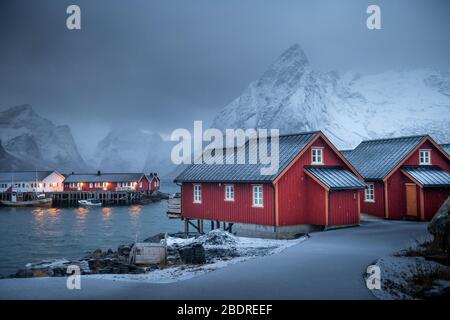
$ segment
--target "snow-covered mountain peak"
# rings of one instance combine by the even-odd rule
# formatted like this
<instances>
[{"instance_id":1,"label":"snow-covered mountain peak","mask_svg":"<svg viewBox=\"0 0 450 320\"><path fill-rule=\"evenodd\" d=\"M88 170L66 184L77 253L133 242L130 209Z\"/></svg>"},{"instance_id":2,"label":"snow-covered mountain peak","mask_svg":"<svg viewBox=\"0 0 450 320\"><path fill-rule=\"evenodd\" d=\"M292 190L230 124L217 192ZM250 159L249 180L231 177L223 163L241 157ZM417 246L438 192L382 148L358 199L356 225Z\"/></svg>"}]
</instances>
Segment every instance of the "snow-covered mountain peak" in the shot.
<instances>
[{"instance_id":1,"label":"snow-covered mountain peak","mask_svg":"<svg viewBox=\"0 0 450 320\"><path fill-rule=\"evenodd\" d=\"M6 151L16 158L24 160L32 164L35 168L42 169L51 169L67 171L80 170L84 169L86 166L78 151L70 130L69 126L56 126L49 120L41 116L29 105L20 105L0 112L0 136Z\"/></svg>"},{"instance_id":2,"label":"snow-covered mountain peak","mask_svg":"<svg viewBox=\"0 0 450 320\"><path fill-rule=\"evenodd\" d=\"M450 135L450 72L429 69L407 70L394 70L372 75L363 75L356 72L347 73L341 76L334 72L323 73L316 70L310 65L304 52L299 45L294 45L284 52L263 74L261 78L249 84L241 95L220 111L213 122L213 126L220 129L233 128L277 128L283 133L317 130L323 130L339 148L352 148L363 139L398 136L408 134L429 133L438 140L446 141Z\"/></svg>"}]
</instances>

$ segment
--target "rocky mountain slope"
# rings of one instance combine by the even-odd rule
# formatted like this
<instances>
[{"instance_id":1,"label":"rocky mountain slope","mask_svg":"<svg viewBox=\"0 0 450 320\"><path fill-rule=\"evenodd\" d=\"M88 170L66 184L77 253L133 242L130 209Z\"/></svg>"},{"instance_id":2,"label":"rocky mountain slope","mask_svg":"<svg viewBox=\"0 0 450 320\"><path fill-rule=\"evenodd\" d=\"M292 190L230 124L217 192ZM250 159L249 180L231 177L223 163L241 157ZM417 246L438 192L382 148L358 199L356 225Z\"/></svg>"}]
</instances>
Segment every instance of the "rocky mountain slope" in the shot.
<instances>
[{"instance_id":1,"label":"rocky mountain slope","mask_svg":"<svg viewBox=\"0 0 450 320\"><path fill-rule=\"evenodd\" d=\"M450 72L442 72L428 69L404 71L393 71L372 75L364 75L349 73L341 76L334 72L324 73L315 70L310 64L306 55L300 46L296 44L283 53L263 74L258 80L252 82L241 95L224 108L216 117L212 126L219 129L234 128L278 128L283 133L289 133L322 129L339 148L353 148L363 139L428 133L441 142L450 141Z\"/></svg>"},{"instance_id":2,"label":"rocky mountain slope","mask_svg":"<svg viewBox=\"0 0 450 320\"><path fill-rule=\"evenodd\" d=\"M85 170L87 166L78 151L69 127L64 125L55 125L50 121L38 115L30 105L22 105L10 108L0 113L0 138L4 147L5 159L18 159L14 165L3 159L1 163L2 168L12 167L16 170L27 169L31 166L35 169L55 169L65 172Z\"/></svg>"}]
</instances>

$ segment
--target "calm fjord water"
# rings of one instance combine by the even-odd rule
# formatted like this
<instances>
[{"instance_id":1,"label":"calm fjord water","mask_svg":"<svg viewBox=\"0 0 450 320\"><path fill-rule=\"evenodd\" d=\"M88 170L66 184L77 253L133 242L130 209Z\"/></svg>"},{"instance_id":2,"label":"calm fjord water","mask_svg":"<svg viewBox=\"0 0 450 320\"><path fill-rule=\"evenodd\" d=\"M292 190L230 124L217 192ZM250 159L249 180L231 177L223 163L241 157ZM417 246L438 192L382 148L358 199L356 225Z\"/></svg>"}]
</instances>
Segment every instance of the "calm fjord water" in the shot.
<instances>
[{"instance_id":1,"label":"calm fjord water","mask_svg":"<svg viewBox=\"0 0 450 320\"><path fill-rule=\"evenodd\" d=\"M30 262L36 262L47 259L56 259L60 258L75 259L80 258L98 248L115 250L119 244L129 244L135 241L137 235L139 241L159 232L175 232L183 230L183 223L177 219L170 220L166 217L167 201L163 201L144 205L92 208L0 208L0 275L10 275ZM177 191L176 186L170 186L161 191L170 192Z\"/></svg>"}]
</instances>

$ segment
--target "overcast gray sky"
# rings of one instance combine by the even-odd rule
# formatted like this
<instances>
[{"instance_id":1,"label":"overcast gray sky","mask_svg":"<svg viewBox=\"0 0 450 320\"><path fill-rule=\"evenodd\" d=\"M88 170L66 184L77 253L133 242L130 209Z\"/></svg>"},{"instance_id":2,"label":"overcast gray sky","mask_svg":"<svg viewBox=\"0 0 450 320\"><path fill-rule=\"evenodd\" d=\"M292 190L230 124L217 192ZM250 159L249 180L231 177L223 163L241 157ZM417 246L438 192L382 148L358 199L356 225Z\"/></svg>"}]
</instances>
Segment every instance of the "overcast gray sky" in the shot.
<instances>
[{"instance_id":1,"label":"overcast gray sky","mask_svg":"<svg viewBox=\"0 0 450 320\"><path fill-rule=\"evenodd\" d=\"M378 72L395 67L400 68L430 67L449 68L450 46L450 0L347 1L253 0L142 0L116 1L46 0L34 1L0 0L0 109L26 103L33 105L38 112L59 124L69 124L78 143L85 146L90 140L96 143L111 127L131 125L165 134L179 127L191 127L194 119L210 121L217 111L238 96L252 79L256 79L277 56L294 43L301 44L314 67L323 70ZM70 31L65 28L66 9L69 4L79 4L82 12L82 31ZM366 27L366 9L369 4L378 4L382 11L382 31L369 31Z\"/></svg>"}]
</instances>

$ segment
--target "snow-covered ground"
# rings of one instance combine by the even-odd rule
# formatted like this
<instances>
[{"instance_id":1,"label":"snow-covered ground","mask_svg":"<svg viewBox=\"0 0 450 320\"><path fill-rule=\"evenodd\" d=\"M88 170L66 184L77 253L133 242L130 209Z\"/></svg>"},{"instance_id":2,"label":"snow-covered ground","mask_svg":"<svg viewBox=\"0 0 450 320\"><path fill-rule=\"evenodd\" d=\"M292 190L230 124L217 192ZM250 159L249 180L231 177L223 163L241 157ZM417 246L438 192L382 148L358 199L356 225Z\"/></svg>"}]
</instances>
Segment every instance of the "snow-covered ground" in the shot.
<instances>
[{"instance_id":1,"label":"snow-covered ground","mask_svg":"<svg viewBox=\"0 0 450 320\"><path fill-rule=\"evenodd\" d=\"M435 262L426 260L422 257L397 256L393 255L384 257L378 260L376 265L380 267L381 273L381 289L372 291L376 298L383 300L408 300L415 299L411 283L412 278L419 273L430 273L443 267L445 267Z\"/></svg>"},{"instance_id":2,"label":"snow-covered ground","mask_svg":"<svg viewBox=\"0 0 450 320\"><path fill-rule=\"evenodd\" d=\"M212 272L206 272L186 280L169 283L153 283L142 281L114 281L83 276L81 280L81 290L68 290L66 286L66 278L57 277L49 278L12 279L0 280L0 299L183 299L350 299L377 299L366 286L364 276L367 266L374 263L380 258L410 247L414 243L427 237L426 223L422 222L401 221L369 220L363 219L360 227L333 230L311 234L308 240L289 247L278 253L246 260L240 263L229 264Z\"/></svg>"},{"instance_id":3,"label":"snow-covered ground","mask_svg":"<svg viewBox=\"0 0 450 320\"><path fill-rule=\"evenodd\" d=\"M194 243L202 243L206 250L215 249L236 250L237 256L224 259L217 258L209 263L202 265L183 265L168 267L163 269L153 270L143 274L129 274L87 275L88 278L110 280L133 281L152 283L170 283L193 278L193 277L260 256L269 255L281 252L287 248L305 241L308 237L303 237L293 240L277 240L253 238L237 237L225 232L218 230L213 230L205 236L198 238L190 238L186 239L171 237L168 238L168 247L172 247L178 245L182 246ZM216 234L223 237L225 235L226 239L217 244L211 244L206 237Z\"/></svg>"}]
</instances>

